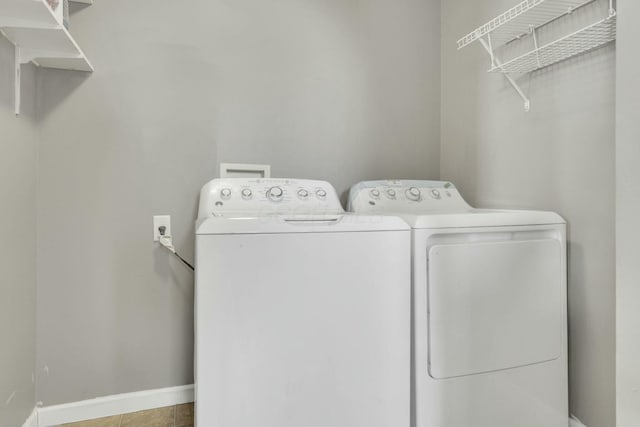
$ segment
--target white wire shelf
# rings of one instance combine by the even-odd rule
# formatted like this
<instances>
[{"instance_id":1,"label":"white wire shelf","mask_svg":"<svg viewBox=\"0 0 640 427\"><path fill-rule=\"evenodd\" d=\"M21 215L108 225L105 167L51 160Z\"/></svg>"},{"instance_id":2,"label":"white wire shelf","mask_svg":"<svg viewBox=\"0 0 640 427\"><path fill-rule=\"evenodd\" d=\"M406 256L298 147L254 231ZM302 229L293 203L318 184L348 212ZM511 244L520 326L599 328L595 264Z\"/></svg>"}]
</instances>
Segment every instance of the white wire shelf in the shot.
<instances>
[{"instance_id":1,"label":"white wire shelf","mask_svg":"<svg viewBox=\"0 0 640 427\"><path fill-rule=\"evenodd\" d=\"M554 64L580 54L585 53L600 47L616 39L616 14L613 15L566 36L499 65L494 63L489 72L515 73L528 73Z\"/></svg>"},{"instance_id":2,"label":"white wire shelf","mask_svg":"<svg viewBox=\"0 0 640 427\"><path fill-rule=\"evenodd\" d=\"M466 35L457 42L458 50L486 36L490 36L491 42L494 48L530 33L532 27L537 28L573 11L595 0L525 0L517 5Z\"/></svg>"},{"instance_id":3,"label":"white wire shelf","mask_svg":"<svg viewBox=\"0 0 640 427\"><path fill-rule=\"evenodd\" d=\"M608 0L608 13L607 17L570 34L540 46L539 41L540 31L548 38L545 28L556 28L551 23L561 18L563 23L572 15L581 19L588 15L585 11L594 11L598 8L584 7L592 3L596 6L604 8L604 0L602 5L598 6L598 0L525 0L458 40L458 50L476 41L486 50L490 57L491 67L488 71L502 74L524 102L525 111L530 111L531 101L511 74L526 74L596 49L616 39L616 13L613 0ZM532 42L531 50L512 59L503 60L497 56L526 48L526 43ZM507 43L515 49L506 48Z\"/></svg>"}]
</instances>

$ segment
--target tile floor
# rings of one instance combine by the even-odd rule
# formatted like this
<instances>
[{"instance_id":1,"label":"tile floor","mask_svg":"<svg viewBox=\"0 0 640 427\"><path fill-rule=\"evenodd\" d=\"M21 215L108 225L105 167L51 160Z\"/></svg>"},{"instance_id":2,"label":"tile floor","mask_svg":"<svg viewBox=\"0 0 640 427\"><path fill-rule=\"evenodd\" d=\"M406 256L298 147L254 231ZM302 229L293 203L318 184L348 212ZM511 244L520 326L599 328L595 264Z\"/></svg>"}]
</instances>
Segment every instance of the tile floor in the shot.
<instances>
[{"instance_id":1,"label":"tile floor","mask_svg":"<svg viewBox=\"0 0 640 427\"><path fill-rule=\"evenodd\" d=\"M194 419L194 408L193 403L172 406L119 415L97 419L61 425L57 427L193 427Z\"/></svg>"}]
</instances>

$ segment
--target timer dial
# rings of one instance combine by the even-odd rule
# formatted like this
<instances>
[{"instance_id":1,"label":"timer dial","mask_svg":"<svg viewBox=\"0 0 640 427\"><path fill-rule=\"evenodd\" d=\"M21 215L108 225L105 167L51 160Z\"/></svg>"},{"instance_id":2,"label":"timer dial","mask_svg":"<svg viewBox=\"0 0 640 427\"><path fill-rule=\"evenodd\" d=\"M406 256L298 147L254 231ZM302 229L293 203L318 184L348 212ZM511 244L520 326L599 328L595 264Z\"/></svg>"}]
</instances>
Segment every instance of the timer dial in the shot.
<instances>
[{"instance_id":1,"label":"timer dial","mask_svg":"<svg viewBox=\"0 0 640 427\"><path fill-rule=\"evenodd\" d=\"M271 187L267 192L267 198L272 201L277 202L281 201L282 200L284 196L284 192L282 188L278 186L274 186L276 187Z\"/></svg>"},{"instance_id":2,"label":"timer dial","mask_svg":"<svg viewBox=\"0 0 640 427\"><path fill-rule=\"evenodd\" d=\"M421 193L419 188L414 187L410 187L406 192L406 194L407 198L413 201L419 201L421 197Z\"/></svg>"}]
</instances>

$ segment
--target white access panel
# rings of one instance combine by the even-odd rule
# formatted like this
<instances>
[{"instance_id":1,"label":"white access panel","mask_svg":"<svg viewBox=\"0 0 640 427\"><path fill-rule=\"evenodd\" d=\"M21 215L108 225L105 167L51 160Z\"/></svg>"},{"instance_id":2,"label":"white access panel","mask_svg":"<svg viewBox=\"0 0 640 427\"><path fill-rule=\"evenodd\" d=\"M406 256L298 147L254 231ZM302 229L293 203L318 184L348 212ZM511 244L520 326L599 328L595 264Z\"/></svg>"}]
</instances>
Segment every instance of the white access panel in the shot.
<instances>
[{"instance_id":1,"label":"white access panel","mask_svg":"<svg viewBox=\"0 0 640 427\"><path fill-rule=\"evenodd\" d=\"M231 163L220 163L220 178L270 178L271 174L271 166L269 165L243 164Z\"/></svg>"},{"instance_id":2,"label":"white access panel","mask_svg":"<svg viewBox=\"0 0 640 427\"><path fill-rule=\"evenodd\" d=\"M298 226L290 222L288 234L214 234L197 236L196 332L198 337L196 365L196 422L199 427L397 427L410 425L410 231L362 231L333 233L328 225L323 232L295 232Z\"/></svg>"},{"instance_id":3,"label":"white access panel","mask_svg":"<svg viewBox=\"0 0 640 427\"><path fill-rule=\"evenodd\" d=\"M430 248L428 255L429 354L429 374L436 380L490 372L529 365L559 358L563 348L562 338L564 289L561 244L556 238L527 241L512 241L437 245Z\"/></svg>"}]
</instances>

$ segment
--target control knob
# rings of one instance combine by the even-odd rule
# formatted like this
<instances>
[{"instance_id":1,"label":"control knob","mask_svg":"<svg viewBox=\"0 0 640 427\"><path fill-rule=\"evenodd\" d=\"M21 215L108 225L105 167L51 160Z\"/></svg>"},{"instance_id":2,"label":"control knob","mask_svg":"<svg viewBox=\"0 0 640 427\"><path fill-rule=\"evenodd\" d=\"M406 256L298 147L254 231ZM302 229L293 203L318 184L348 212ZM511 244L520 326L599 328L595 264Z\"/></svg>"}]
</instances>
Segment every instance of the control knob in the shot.
<instances>
[{"instance_id":1,"label":"control knob","mask_svg":"<svg viewBox=\"0 0 640 427\"><path fill-rule=\"evenodd\" d=\"M284 192L282 188L278 186L277 186L270 188L267 192L267 196L269 200L276 202L278 202L282 200L284 195Z\"/></svg>"},{"instance_id":2,"label":"control knob","mask_svg":"<svg viewBox=\"0 0 640 427\"><path fill-rule=\"evenodd\" d=\"M421 193L419 189L415 187L410 187L406 192L406 194L407 198L413 201L419 201L421 197Z\"/></svg>"},{"instance_id":3,"label":"control knob","mask_svg":"<svg viewBox=\"0 0 640 427\"><path fill-rule=\"evenodd\" d=\"M309 192L308 191L304 189L300 189L297 194L300 199L305 200L308 198L309 194Z\"/></svg>"},{"instance_id":4,"label":"control knob","mask_svg":"<svg viewBox=\"0 0 640 427\"><path fill-rule=\"evenodd\" d=\"M327 195L326 191L323 189L318 189L316 192L316 196L321 199L324 199Z\"/></svg>"},{"instance_id":5,"label":"control knob","mask_svg":"<svg viewBox=\"0 0 640 427\"><path fill-rule=\"evenodd\" d=\"M392 189L388 189L387 192L386 191L388 197L392 199L396 198L396 191Z\"/></svg>"},{"instance_id":6,"label":"control knob","mask_svg":"<svg viewBox=\"0 0 640 427\"><path fill-rule=\"evenodd\" d=\"M231 189L227 188L223 188L220 192L221 198L226 200L230 198L232 193Z\"/></svg>"},{"instance_id":7,"label":"control knob","mask_svg":"<svg viewBox=\"0 0 640 427\"><path fill-rule=\"evenodd\" d=\"M244 189L243 189L241 193L243 198L245 199L249 199L252 197L252 193L251 189L246 188Z\"/></svg>"},{"instance_id":8,"label":"control knob","mask_svg":"<svg viewBox=\"0 0 640 427\"><path fill-rule=\"evenodd\" d=\"M370 189L370 194L372 198L378 199L380 196L380 191L376 189L372 189L371 191Z\"/></svg>"}]
</instances>

